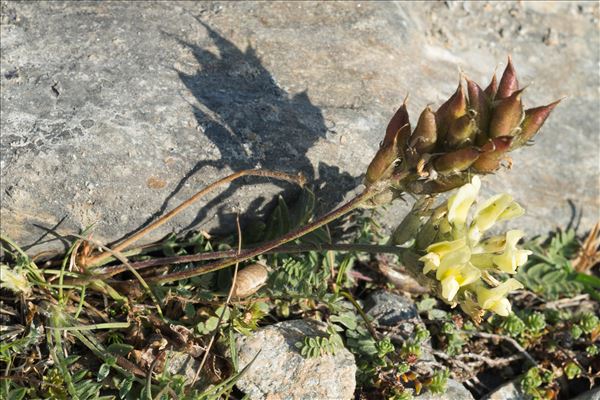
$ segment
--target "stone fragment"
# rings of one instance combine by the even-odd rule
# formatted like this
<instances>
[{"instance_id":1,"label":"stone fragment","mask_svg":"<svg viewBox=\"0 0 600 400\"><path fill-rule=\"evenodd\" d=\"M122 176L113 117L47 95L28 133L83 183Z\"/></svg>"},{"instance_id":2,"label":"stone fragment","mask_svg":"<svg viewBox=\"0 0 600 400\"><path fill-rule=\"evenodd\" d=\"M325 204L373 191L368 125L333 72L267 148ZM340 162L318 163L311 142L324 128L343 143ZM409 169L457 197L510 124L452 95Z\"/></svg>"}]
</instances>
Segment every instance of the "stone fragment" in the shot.
<instances>
[{"instance_id":1,"label":"stone fragment","mask_svg":"<svg viewBox=\"0 0 600 400\"><path fill-rule=\"evenodd\" d=\"M474 400L474 398L470 391L464 387L461 383L453 379L448 379L446 388L446 392L442 394L434 394L427 392L422 395L417 397L417 399L422 400Z\"/></svg>"},{"instance_id":2,"label":"stone fragment","mask_svg":"<svg viewBox=\"0 0 600 400\"><path fill-rule=\"evenodd\" d=\"M514 380L502 385L494 390L493 392L485 396L482 400L525 400L529 398L528 396L523 393L520 383L520 379L516 379Z\"/></svg>"},{"instance_id":3,"label":"stone fragment","mask_svg":"<svg viewBox=\"0 0 600 400\"><path fill-rule=\"evenodd\" d=\"M240 370L254 360L249 369L241 376L235 385L252 399L290 400L334 399L338 400L352 399L356 384L355 380L356 368L354 357L346 348L338 349L335 355L325 355L314 358L303 358L294 343L303 341L306 336L325 336L323 327L315 322L302 320L294 320L277 323L257 330L250 336L238 336L236 341Z\"/></svg>"}]
</instances>

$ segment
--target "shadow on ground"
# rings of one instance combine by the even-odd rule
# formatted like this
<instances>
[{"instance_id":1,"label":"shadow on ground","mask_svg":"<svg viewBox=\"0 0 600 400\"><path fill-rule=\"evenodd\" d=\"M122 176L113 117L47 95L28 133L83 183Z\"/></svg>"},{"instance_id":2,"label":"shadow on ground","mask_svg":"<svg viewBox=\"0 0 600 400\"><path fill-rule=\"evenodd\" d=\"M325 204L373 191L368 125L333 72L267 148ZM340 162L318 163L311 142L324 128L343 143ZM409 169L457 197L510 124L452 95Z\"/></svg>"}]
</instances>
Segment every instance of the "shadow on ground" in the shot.
<instances>
[{"instance_id":1,"label":"shadow on ground","mask_svg":"<svg viewBox=\"0 0 600 400\"><path fill-rule=\"evenodd\" d=\"M327 130L321 110L312 104L306 92L291 95L280 88L250 45L243 51L201 20L197 21L205 27L218 50L216 54L197 45L175 38L180 43L192 51L200 67L195 74L188 74L178 71L178 76L198 101L199 106L192 106L198 124L218 149L222 158L218 160L200 160L183 178L165 200L160 210L147 221L144 226L176 204L168 205L190 178L207 166L221 170L227 167L234 171L258 167L292 173L303 172L311 186L328 195L323 208L331 207L342 200L343 194L355 186L358 178L339 171L338 167L320 163L316 171L306 154L319 139L325 137ZM209 211L217 207L220 226L233 226L234 215L227 212L221 204L235 193L240 184L234 184L208 203L184 229L190 229L206 218ZM254 213L265 198L258 198L250 204L249 210ZM291 184L273 181L279 187L289 189Z\"/></svg>"}]
</instances>

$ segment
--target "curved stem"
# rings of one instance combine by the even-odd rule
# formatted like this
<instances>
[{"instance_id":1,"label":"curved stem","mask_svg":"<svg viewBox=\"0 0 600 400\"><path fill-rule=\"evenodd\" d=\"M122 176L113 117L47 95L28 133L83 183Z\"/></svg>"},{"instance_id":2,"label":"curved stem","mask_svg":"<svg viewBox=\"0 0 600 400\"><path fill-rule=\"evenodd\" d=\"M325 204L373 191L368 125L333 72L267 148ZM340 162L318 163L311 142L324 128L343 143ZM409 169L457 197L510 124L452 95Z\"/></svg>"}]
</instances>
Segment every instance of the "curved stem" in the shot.
<instances>
[{"instance_id":1,"label":"curved stem","mask_svg":"<svg viewBox=\"0 0 600 400\"><path fill-rule=\"evenodd\" d=\"M355 244L349 243L325 243L321 244L301 244L284 246L279 246L265 252L262 254L285 253L299 253L313 251L340 251L345 252L352 251L370 253L385 253L396 254L400 252L402 248L392 245ZM252 248L245 249L240 253L236 250L230 250L211 252L181 256L157 258L138 262L131 262L130 265L133 269L138 270L159 266L228 258L254 250ZM96 274L93 275L93 279L106 279L129 269L124 265L116 265L104 268Z\"/></svg>"},{"instance_id":2,"label":"curved stem","mask_svg":"<svg viewBox=\"0 0 600 400\"><path fill-rule=\"evenodd\" d=\"M239 178L245 176L258 176L269 177L284 180L298 184L302 187L305 183L305 178L301 175L291 175L275 171L254 169L252 170L244 170L240 171L214 182L200 191L160 218L121 242L111 250L119 252L140 239L149 233L167 222L199 199L219 186L230 183ZM111 256L111 253L106 251L91 257L85 261L85 266L92 266Z\"/></svg>"},{"instance_id":3,"label":"curved stem","mask_svg":"<svg viewBox=\"0 0 600 400\"><path fill-rule=\"evenodd\" d=\"M256 248L242 253L237 256L220 261L208 264L192 269L176 272L161 276L147 278L146 281L153 283L164 283L189 278L222 269L264 253L281 245L299 238L340 217L346 214L359 206L368 199L377 194L377 192L366 188L363 192L335 210L321 217L315 221L305 226L288 233L280 238L267 242Z\"/></svg>"}]
</instances>

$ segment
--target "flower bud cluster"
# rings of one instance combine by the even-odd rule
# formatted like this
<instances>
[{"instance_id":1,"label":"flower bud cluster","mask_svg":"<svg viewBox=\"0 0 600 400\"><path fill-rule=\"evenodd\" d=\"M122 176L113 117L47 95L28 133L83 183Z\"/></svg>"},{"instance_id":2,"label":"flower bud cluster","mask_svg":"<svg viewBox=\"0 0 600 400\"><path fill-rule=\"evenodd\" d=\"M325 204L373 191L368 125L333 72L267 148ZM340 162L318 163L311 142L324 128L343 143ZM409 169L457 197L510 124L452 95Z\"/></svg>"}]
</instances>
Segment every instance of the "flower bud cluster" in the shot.
<instances>
[{"instance_id":1,"label":"flower bud cluster","mask_svg":"<svg viewBox=\"0 0 600 400\"><path fill-rule=\"evenodd\" d=\"M453 305L459 304L471 317L478 318L487 310L503 316L509 315L512 307L506 297L509 292L522 287L521 283L512 278L500 283L497 279L498 273L515 274L518 268L526 263L530 251L519 248L518 243L525 233L519 230L510 230L504 234L485 238L485 233L497 222L514 218L523 214L524 210L507 194L496 195L474 206L480 189L480 180L476 175L470 183L464 185L454 194L449 197L447 203L434 211L417 236L417 245L427 243L426 252L419 260L423 262L423 273L433 275L440 284L443 299ZM469 215L473 208L474 212Z\"/></svg>"},{"instance_id":2,"label":"flower bud cluster","mask_svg":"<svg viewBox=\"0 0 600 400\"><path fill-rule=\"evenodd\" d=\"M444 192L463 185L474 174L483 174L495 172L504 163L510 166L511 161L507 156L508 152L524 145L536 134L559 101L543 106L524 110L521 98L524 89L520 89L511 58L498 84L495 74L489 85L484 89L466 77L466 91L462 78L455 93L435 111L428 105L423 111L412 131L405 102L390 120L380 148L368 168L365 180L367 187L386 180L390 196L382 196L383 201L389 201L403 192L418 194L430 194Z\"/></svg>"}]
</instances>

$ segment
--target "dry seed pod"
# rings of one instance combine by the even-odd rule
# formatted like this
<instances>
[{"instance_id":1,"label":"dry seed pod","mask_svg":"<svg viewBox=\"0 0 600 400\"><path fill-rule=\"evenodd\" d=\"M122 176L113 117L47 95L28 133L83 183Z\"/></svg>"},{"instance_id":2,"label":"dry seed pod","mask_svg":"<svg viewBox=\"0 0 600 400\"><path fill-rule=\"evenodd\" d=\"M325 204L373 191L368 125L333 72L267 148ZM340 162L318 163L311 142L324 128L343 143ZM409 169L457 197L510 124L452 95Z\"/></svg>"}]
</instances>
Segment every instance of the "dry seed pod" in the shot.
<instances>
[{"instance_id":1,"label":"dry seed pod","mask_svg":"<svg viewBox=\"0 0 600 400\"><path fill-rule=\"evenodd\" d=\"M480 151L474 147L467 147L453 152L442 155L434 161L434 166L437 172L444 174L458 173L467 169L476 161L480 154Z\"/></svg>"},{"instance_id":2,"label":"dry seed pod","mask_svg":"<svg viewBox=\"0 0 600 400\"><path fill-rule=\"evenodd\" d=\"M502 160L506 158L505 153L509 151L514 137L508 136L501 136L491 140L482 147L482 153L472 166L477 171L483 173L488 173L496 171L500 167Z\"/></svg>"},{"instance_id":3,"label":"dry seed pod","mask_svg":"<svg viewBox=\"0 0 600 400\"><path fill-rule=\"evenodd\" d=\"M469 101L469 108L475 112L475 118L477 122L477 127L481 136L486 135L489 127L490 111L490 103L488 100L487 96L478 84L466 78Z\"/></svg>"},{"instance_id":4,"label":"dry seed pod","mask_svg":"<svg viewBox=\"0 0 600 400\"><path fill-rule=\"evenodd\" d=\"M242 269L238 272L235 284L232 293L233 296L239 298L245 298L257 292L259 288L266 283L268 276L268 271L267 267L258 263L254 263Z\"/></svg>"},{"instance_id":5,"label":"dry seed pod","mask_svg":"<svg viewBox=\"0 0 600 400\"><path fill-rule=\"evenodd\" d=\"M406 106L406 98L402 105L396 112L388 124L386 130L386 134L382 146L389 144L397 137L398 131L408 124L408 129L410 132L410 126L409 117Z\"/></svg>"},{"instance_id":6,"label":"dry seed pod","mask_svg":"<svg viewBox=\"0 0 600 400\"><path fill-rule=\"evenodd\" d=\"M521 126L522 130L517 142L515 145L520 145L524 144L534 136L539 130L551 112L562 99L561 99L547 105L529 109L525 111L525 116Z\"/></svg>"},{"instance_id":7,"label":"dry seed pod","mask_svg":"<svg viewBox=\"0 0 600 400\"><path fill-rule=\"evenodd\" d=\"M477 124L475 120L467 114L466 114L451 123L447 136L446 141L450 148L456 148L473 143L477 132Z\"/></svg>"},{"instance_id":8,"label":"dry seed pod","mask_svg":"<svg viewBox=\"0 0 600 400\"><path fill-rule=\"evenodd\" d=\"M443 140L447 132L452 121L467 113L467 103L462 83L461 81L456 91L444 104L442 104L436 112L437 134L439 140Z\"/></svg>"},{"instance_id":9,"label":"dry seed pod","mask_svg":"<svg viewBox=\"0 0 600 400\"><path fill-rule=\"evenodd\" d=\"M415 148L418 154L430 153L435 147L437 137L436 120L436 116L428 105L420 115L417 125L411 137L410 146Z\"/></svg>"},{"instance_id":10,"label":"dry seed pod","mask_svg":"<svg viewBox=\"0 0 600 400\"><path fill-rule=\"evenodd\" d=\"M499 100L494 109L490 123L489 134L490 138L492 138L511 135L512 130L518 126L523 115L523 109L521 101L521 95L524 89L521 89L506 98Z\"/></svg>"},{"instance_id":11,"label":"dry seed pod","mask_svg":"<svg viewBox=\"0 0 600 400\"><path fill-rule=\"evenodd\" d=\"M390 176L392 172L393 165L398 156L398 151L397 140L394 138L391 143L387 144L383 143L368 167L366 175L366 184L368 185Z\"/></svg>"},{"instance_id":12,"label":"dry seed pod","mask_svg":"<svg viewBox=\"0 0 600 400\"><path fill-rule=\"evenodd\" d=\"M519 89L515 70L510 57L499 83L495 73L485 90L462 74L468 86L465 90L460 82L457 89L435 112L435 124L431 123L431 109L424 110L414 131L411 136L407 113L404 104L389 123L384 140L370 166L365 184L368 186L376 182L385 182L381 189L387 190L384 196L379 196L377 200L386 201L400 197L403 192L418 194L435 194L460 186L469 180L473 173L487 173L495 171L506 161L511 162L507 152L523 146L535 135L558 102L524 111L521 101L521 94L523 89Z\"/></svg>"},{"instance_id":13,"label":"dry seed pod","mask_svg":"<svg viewBox=\"0 0 600 400\"><path fill-rule=\"evenodd\" d=\"M498 88L497 79L496 80L496 75L495 72L489 84L484 91L487 97L490 102L494 100L495 99Z\"/></svg>"},{"instance_id":14,"label":"dry seed pod","mask_svg":"<svg viewBox=\"0 0 600 400\"><path fill-rule=\"evenodd\" d=\"M511 96L514 92L518 90L518 81L516 76L516 72L512 63L511 57L509 55L507 65L504 71L499 84L496 96L499 99L503 99Z\"/></svg>"},{"instance_id":15,"label":"dry seed pod","mask_svg":"<svg viewBox=\"0 0 600 400\"><path fill-rule=\"evenodd\" d=\"M365 185L370 185L378 181L389 177L393 171L393 165L396 160L403 155L403 151L410 133L410 123L405 101L401 107L399 108L390 121L386 129L386 134L375 156L368 167L365 180Z\"/></svg>"}]
</instances>

